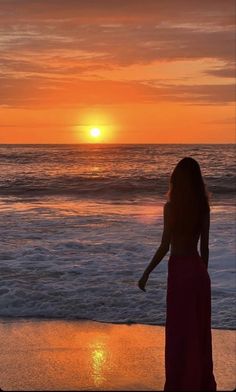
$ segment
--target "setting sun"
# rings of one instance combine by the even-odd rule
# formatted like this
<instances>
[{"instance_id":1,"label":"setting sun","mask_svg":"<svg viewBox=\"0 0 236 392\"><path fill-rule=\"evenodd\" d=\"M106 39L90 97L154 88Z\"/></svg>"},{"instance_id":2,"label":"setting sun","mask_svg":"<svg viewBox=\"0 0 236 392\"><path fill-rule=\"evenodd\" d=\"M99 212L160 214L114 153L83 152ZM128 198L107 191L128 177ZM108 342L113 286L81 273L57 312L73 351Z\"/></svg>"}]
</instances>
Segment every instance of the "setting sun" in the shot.
<instances>
[{"instance_id":1,"label":"setting sun","mask_svg":"<svg viewBox=\"0 0 236 392\"><path fill-rule=\"evenodd\" d=\"M99 138L101 136L101 132L99 128L92 128L90 131L90 135L94 138Z\"/></svg>"}]
</instances>

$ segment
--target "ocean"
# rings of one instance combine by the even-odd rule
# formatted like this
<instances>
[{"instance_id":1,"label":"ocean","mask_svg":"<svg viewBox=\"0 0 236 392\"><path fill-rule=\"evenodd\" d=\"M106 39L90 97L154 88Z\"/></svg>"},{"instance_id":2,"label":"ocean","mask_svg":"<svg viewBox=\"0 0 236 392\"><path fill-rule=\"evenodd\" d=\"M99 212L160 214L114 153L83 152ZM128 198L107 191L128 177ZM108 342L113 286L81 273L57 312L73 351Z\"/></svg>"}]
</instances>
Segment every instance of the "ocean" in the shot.
<instances>
[{"instance_id":1,"label":"ocean","mask_svg":"<svg viewBox=\"0 0 236 392\"><path fill-rule=\"evenodd\" d=\"M150 275L146 294L138 289L137 282L159 245L163 226L162 212L168 189L170 175L178 161L185 156L191 156L199 161L210 194L211 218L209 271L212 287L212 327L234 329L236 308L235 297L236 280L235 276L235 200L236 192L235 169L235 146L231 145L88 145L0 145L0 236L1 240L0 255L0 317L14 319L19 317L63 319L84 319L116 323L137 323L163 325L165 321L168 255Z\"/></svg>"}]
</instances>

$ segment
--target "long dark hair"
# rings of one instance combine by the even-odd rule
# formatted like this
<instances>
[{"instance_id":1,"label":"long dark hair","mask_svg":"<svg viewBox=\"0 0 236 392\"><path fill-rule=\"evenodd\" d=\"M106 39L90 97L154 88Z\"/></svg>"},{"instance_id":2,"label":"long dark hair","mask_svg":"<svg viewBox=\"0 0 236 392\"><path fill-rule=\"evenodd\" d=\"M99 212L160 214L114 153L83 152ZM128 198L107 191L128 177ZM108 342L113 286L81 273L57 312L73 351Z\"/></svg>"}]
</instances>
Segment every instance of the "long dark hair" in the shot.
<instances>
[{"instance_id":1,"label":"long dark hair","mask_svg":"<svg viewBox=\"0 0 236 392\"><path fill-rule=\"evenodd\" d=\"M179 161L172 174L170 180L170 186L168 196L171 208L171 219L172 229L180 234L183 233L194 233L200 230L201 223L204 215L210 211L207 191L203 180L200 167L197 161L190 157L186 157Z\"/></svg>"}]
</instances>

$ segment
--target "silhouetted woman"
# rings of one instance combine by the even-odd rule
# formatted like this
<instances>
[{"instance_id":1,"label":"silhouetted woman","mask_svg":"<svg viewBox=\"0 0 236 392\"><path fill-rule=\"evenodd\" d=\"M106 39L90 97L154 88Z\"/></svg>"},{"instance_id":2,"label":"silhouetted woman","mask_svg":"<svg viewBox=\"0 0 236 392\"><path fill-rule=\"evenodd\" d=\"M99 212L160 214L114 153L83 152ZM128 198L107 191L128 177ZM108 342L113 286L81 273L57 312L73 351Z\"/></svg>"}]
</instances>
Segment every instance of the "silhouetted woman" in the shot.
<instances>
[{"instance_id":1,"label":"silhouetted woman","mask_svg":"<svg viewBox=\"0 0 236 392\"><path fill-rule=\"evenodd\" d=\"M171 176L168 202L164 205L164 226L161 243L139 282L140 289L144 290L150 273L160 262L171 246L171 253L168 264L167 310L166 323L165 360L166 379L164 391L216 391L216 384L213 373L211 330L211 294L210 279L207 271L208 263L208 248L210 213L208 199L199 165L194 159L186 157L177 164ZM198 242L200 238L200 256L198 252Z\"/></svg>"}]
</instances>

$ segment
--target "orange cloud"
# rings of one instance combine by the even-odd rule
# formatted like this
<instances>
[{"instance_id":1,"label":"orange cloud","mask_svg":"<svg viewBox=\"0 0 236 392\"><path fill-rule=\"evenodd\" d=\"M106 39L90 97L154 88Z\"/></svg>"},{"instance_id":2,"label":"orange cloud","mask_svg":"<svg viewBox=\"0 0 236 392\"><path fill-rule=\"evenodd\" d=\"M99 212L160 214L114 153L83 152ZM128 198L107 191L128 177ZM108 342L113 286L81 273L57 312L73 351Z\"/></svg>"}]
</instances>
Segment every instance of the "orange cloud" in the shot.
<instances>
[{"instance_id":1,"label":"orange cloud","mask_svg":"<svg viewBox=\"0 0 236 392\"><path fill-rule=\"evenodd\" d=\"M152 128L167 127L174 136L181 125L172 122L171 118L177 110L187 117L191 106L200 106L197 118L194 117L195 109L191 109L193 129L201 127L211 134L210 140L216 140L210 125L205 122L205 107L216 106L221 115L218 121L228 127L232 139L232 124L224 123L224 119L233 118L235 53L234 48L235 43L234 28L235 2L230 0L206 0L202 2L187 0L174 1L138 0L70 0L64 1L48 0L43 7L40 0L0 0L0 15L1 19L0 36L1 57L0 62L0 108L0 125L8 126L9 140L13 140L17 132L17 123L20 130L23 124L17 122L19 109L23 113L35 111L33 122L26 120L25 126L39 127L41 123L39 113L48 110L45 124L51 123L50 128L58 126L55 117L53 126L51 121L57 108L62 108L61 122L66 127L73 126L73 120L67 120L67 111L72 110L74 119L76 111L96 107L109 111L116 111L116 106L123 107L124 117L132 119L132 106L141 105L142 119L138 123L134 120L129 125L137 128L140 123L149 123L147 107L156 105L157 109L163 105L168 105L168 125L156 115L152 115ZM7 121L5 115L7 108L15 113L14 125L11 120ZM44 141L51 140L46 124L42 131ZM68 131L62 129L59 140L69 140ZM120 111L117 120L120 129L126 125L121 121L122 115ZM31 139L28 132L22 133L22 141ZM128 130L121 140L126 141L131 137ZM226 140L226 136L216 133L218 140ZM6 140L6 133L2 136L0 128L0 142ZM138 134L135 142L146 140ZM163 71L166 65L168 72ZM186 77L184 70L188 70Z\"/></svg>"}]
</instances>

